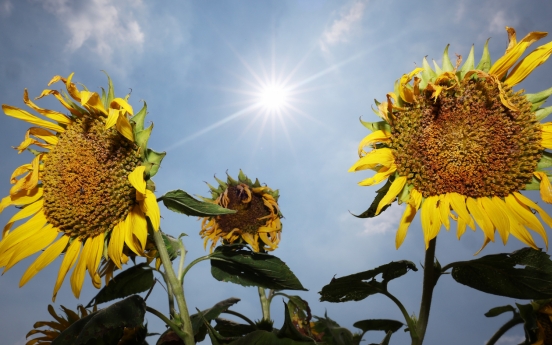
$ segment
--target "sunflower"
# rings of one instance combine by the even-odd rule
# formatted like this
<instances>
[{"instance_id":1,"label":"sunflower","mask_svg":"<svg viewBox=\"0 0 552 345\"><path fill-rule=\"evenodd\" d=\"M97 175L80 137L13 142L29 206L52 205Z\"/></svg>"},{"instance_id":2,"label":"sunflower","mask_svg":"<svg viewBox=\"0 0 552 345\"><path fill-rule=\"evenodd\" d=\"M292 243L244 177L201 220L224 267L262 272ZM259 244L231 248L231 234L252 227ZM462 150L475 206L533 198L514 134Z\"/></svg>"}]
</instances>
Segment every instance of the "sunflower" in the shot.
<instances>
[{"instance_id":1,"label":"sunflower","mask_svg":"<svg viewBox=\"0 0 552 345\"><path fill-rule=\"evenodd\" d=\"M552 303L549 302L539 307L535 314L538 327L536 331L537 340L531 344L534 345L548 345L552 344ZM534 301L532 305L538 305Z\"/></svg>"},{"instance_id":2,"label":"sunflower","mask_svg":"<svg viewBox=\"0 0 552 345\"><path fill-rule=\"evenodd\" d=\"M0 244L0 267L5 267L4 273L23 259L43 250L22 276L20 286L26 284L34 275L52 262L59 254L64 254L53 292L53 301L69 269L75 266L70 279L73 293L78 299L87 270L95 287L101 287L99 264L103 256L119 268L129 259L122 251L127 248L137 255L143 255L148 233L148 218L152 229L159 230L160 214L154 193L154 184L150 179L157 171L164 155L147 148L147 142L153 125L144 129L146 105L135 116L127 98L115 98L111 80L108 75L108 90L100 95L85 88L81 91L71 82L73 74L66 78L55 76L48 85L61 81L66 85L67 93L46 89L37 99L52 95L70 112L68 116L56 111L40 108L30 100L26 88L23 97L24 103L36 112L52 121L45 120L26 111L9 105L2 105L5 114L36 125L28 130L22 143L16 149L20 152L27 150L34 154L32 162L19 167L12 173L10 194L0 201L0 211L11 205L21 208L4 227ZM14 222L23 222L12 230ZM30 144L37 146L40 150L29 148Z\"/></svg>"},{"instance_id":3,"label":"sunflower","mask_svg":"<svg viewBox=\"0 0 552 345\"><path fill-rule=\"evenodd\" d=\"M358 183L364 186L370 186L388 179L373 205L373 212L366 216L376 216L397 199L407 204L396 235L396 248L401 245L417 211L421 209L421 220L426 248L443 226L449 231L451 219L457 221L457 238L461 237L467 226L474 230L476 222L484 233L483 248L499 234L505 245L510 234L529 246L537 248L527 228L540 235L548 247L547 235L542 224L534 214L538 212L545 223L552 227L552 218L538 205L522 194L520 190L540 189L541 200L552 203L552 188L546 168L552 166L552 153L544 150L552 148L552 123L539 123L552 111L552 107L539 108L552 92L552 88L536 94L527 94L511 90L552 54L552 42L539 47L517 62L530 44L545 36L545 32L531 32L518 43L514 28L507 28L509 44L504 55L492 65L486 41L481 62L474 68L473 46L463 66L459 55L454 67L448 56L448 45L445 51L441 68L436 63L433 71L424 57L422 67L402 76L395 84L395 91L387 94L385 102L377 103L376 113L383 121L372 123L361 121L372 133L363 139L359 146L359 160L350 168L350 172L368 169L376 171L375 175ZM368 146L373 147L370 152L363 151Z\"/></svg>"},{"instance_id":4,"label":"sunflower","mask_svg":"<svg viewBox=\"0 0 552 345\"><path fill-rule=\"evenodd\" d=\"M225 244L240 243L244 242L250 245L255 252L273 251L279 244L282 225L280 220L282 216L277 202L279 195L278 189L274 191L266 186L261 186L257 178L254 184L241 170L236 181L228 175L227 182L215 178L219 184L218 189L208 184L213 198L201 198L204 200L237 211L236 213L202 218L200 235L204 240L204 249L209 241L213 241L210 248L211 252L221 238Z\"/></svg>"},{"instance_id":5,"label":"sunflower","mask_svg":"<svg viewBox=\"0 0 552 345\"><path fill-rule=\"evenodd\" d=\"M33 325L34 329L28 332L26 339L36 334L41 334L41 336L27 341L26 345L45 344L50 344L64 331L77 321L96 311L96 306L92 311L88 310L81 305L77 306L77 312L71 310L61 305L61 307L66 316L61 316L56 313L52 305L48 305L48 311L55 321L38 321ZM48 327L48 329L39 329L43 327Z\"/></svg>"}]
</instances>

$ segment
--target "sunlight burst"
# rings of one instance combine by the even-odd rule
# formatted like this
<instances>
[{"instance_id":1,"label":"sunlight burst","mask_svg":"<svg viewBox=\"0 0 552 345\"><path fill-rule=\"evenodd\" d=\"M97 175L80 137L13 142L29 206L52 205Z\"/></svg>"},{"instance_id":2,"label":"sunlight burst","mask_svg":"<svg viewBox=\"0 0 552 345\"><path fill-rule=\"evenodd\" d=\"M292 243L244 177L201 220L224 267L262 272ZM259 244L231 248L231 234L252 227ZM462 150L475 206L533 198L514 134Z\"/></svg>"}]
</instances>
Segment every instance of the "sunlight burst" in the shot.
<instances>
[{"instance_id":1,"label":"sunlight burst","mask_svg":"<svg viewBox=\"0 0 552 345\"><path fill-rule=\"evenodd\" d=\"M260 104L267 110L272 111L276 111L281 109L285 107L288 102L289 94L285 87L281 85L275 84L270 84L272 85L267 85L261 90L259 100Z\"/></svg>"}]
</instances>

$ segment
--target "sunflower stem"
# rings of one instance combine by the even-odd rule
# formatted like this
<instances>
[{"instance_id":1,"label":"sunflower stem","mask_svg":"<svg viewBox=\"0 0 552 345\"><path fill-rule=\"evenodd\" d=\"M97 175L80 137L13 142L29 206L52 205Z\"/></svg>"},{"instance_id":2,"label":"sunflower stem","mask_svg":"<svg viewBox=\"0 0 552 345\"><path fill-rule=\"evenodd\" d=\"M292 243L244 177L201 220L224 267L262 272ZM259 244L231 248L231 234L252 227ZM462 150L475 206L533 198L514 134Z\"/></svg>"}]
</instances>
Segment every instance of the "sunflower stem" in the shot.
<instances>
[{"instance_id":1,"label":"sunflower stem","mask_svg":"<svg viewBox=\"0 0 552 345\"><path fill-rule=\"evenodd\" d=\"M155 309L148 306L146 306L146 310L151 313L157 316L158 317L168 325L180 338L184 338L184 333L178 327L175 323L170 320L163 314Z\"/></svg>"},{"instance_id":2,"label":"sunflower stem","mask_svg":"<svg viewBox=\"0 0 552 345\"><path fill-rule=\"evenodd\" d=\"M153 231L153 237L163 265L165 270L165 274L167 279L167 285L170 285L177 302L180 314L179 316L182 321L181 329L183 334L179 334L179 335L186 345L195 345L194 334L188 310L184 296L184 290L180 281L176 275L162 236L161 231ZM181 256L185 256L185 252L181 252Z\"/></svg>"},{"instance_id":3,"label":"sunflower stem","mask_svg":"<svg viewBox=\"0 0 552 345\"><path fill-rule=\"evenodd\" d=\"M433 291L439 277L439 275L435 267L435 258L436 238L429 241L429 245L426 251L424 265L424 271L422 297L416 330L416 334L411 334L412 340L412 345L422 345L427 328L432 299Z\"/></svg>"},{"instance_id":4,"label":"sunflower stem","mask_svg":"<svg viewBox=\"0 0 552 345\"><path fill-rule=\"evenodd\" d=\"M184 269L179 276L181 281L183 282L184 277L189 270L196 264L202 261L204 261L210 259L211 259L210 255L205 255L194 260L184 268Z\"/></svg>"},{"instance_id":5,"label":"sunflower stem","mask_svg":"<svg viewBox=\"0 0 552 345\"><path fill-rule=\"evenodd\" d=\"M270 321L270 302L268 299L264 288L260 287L258 287L258 291L260 299L263 317L263 320Z\"/></svg>"},{"instance_id":6,"label":"sunflower stem","mask_svg":"<svg viewBox=\"0 0 552 345\"><path fill-rule=\"evenodd\" d=\"M409 316L408 312L402 303L393 295L386 291L382 291L381 293L392 300L398 307L403 315L407 324L409 331L410 329L411 336L413 339L418 337L417 334L417 329L416 324L413 319Z\"/></svg>"},{"instance_id":7,"label":"sunflower stem","mask_svg":"<svg viewBox=\"0 0 552 345\"><path fill-rule=\"evenodd\" d=\"M508 330L517 325L523 323L523 319L518 315L516 315L497 330L496 332L486 344L487 345L494 345Z\"/></svg>"}]
</instances>

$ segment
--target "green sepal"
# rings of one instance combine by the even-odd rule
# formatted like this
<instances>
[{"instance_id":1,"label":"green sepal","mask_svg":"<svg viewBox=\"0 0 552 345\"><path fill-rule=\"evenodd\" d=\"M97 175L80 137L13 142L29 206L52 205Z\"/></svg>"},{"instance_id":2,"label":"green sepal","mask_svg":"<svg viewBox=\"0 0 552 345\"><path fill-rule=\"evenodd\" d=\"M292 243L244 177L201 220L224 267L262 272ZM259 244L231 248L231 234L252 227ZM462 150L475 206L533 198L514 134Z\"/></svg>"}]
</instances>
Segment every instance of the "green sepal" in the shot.
<instances>
[{"instance_id":1,"label":"green sepal","mask_svg":"<svg viewBox=\"0 0 552 345\"><path fill-rule=\"evenodd\" d=\"M396 99L397 104L395 104L399 107L402 107L404 103L400 95L400 81L398 80L396 80L394 84L394 92L397 97L397 101Z\"/></svg>"},{"instance_id":2,"label":"green sepal","mask_svg":"<svg viewBox=\"0 0 552 345\"><path fill-rule=\"evenodd\" d=\"M436 75L438 76L442 74L443 72L443 71L438 65L435 60L432 60L434 65Z\"/></svg>"},{"instance_id":3,"label":"green sepal","mask_svg":"<svg viewBox=\"0 0 552 345\"><path fill-rule=\"evenodd\" d=\"M239 184L239 181L236 180L231 177L228 173L229 172L226 172L227 176L227 182L229 185L236 186Z\"/></svg>"},{"instance_id":4,"label":"green sepal","mask_svg":"<svg viewBox=\"0 0 552 345\"><path fill-rule=\"evenodd\" d=\"M302 285L299 280L285 263L275 256L268 254L254 252L247 250L234 248L243 248L243 246L235 245L223 245L216 248L213 253L209 255L211 259L211 273L213 277L219 281L230 282L244 286L256 286L276 290L306 290Z\"/></svg>"},{"instance_id":5,"label":"green sepal","mask_svg":"<svg viewBox=\"0 0 552 345\"><path fill-rule=\"evenodd\" d=\"M460 80L463 80L464 76L470 71L474 69L474 46L472 45L470 52L467 58L460 71Z\"/></svg>"},{"instance_id":6,"label":"green sepal","mask_svg":"<svg viewBox=\"0 0 552 345\"><path fill-rule=\"evenodd\" d=\"M533 112L537 111L540 107L542 105L547 101L545 100L544 100L534 103L530 103L532 104L531 108L531 112Z\"/></svg>"},{"instance_id":7,"label":"green sepal","mask_svg":"<svg viewBox=\"0 0 552 345\"><path fill-rule=\"evenodd\" d=\"M189 216L206 217L219 215L236 213L235 210L228 209L211 202L203 202L196 199L183 190L174 190L168 192L159 198L168 209L174 212L185 214Z\"/></svg>"},{"instance_id":8,"label":"green sepal","mask_svg":"<svg viewBox=\"0 0 552 345\"><path fill-rule=\"evenodd\" d=\"M386 131L391 132L391 126L385 121L371 122L363 121L360 117L359 120L363 126L370 130L370 131L374 132L378 130L382 130Z\"/></svg>"},{"instance_id":9,"label":"green sepal","mask_svg":"<svg viewBox=\"0 0 552 345\"><path fill-rule=\"evenodd\" d=\"M217 189L217 193L220 189L220 191L224 191L227 187L228 185L224 181L217 178L216 175L214 176L215 180L219 183L219 188Z\"/></svg>"},{"instance_id":10,"label":"green sepal","mask_svg":"<svg viewBox=\"0 0 552 345\"><path fill-rule=\"evenodd\" d=\"M544 119L550 114L552 113L552 106L548 106L550 107L543 108L536 110L535 114L536 118L538 121L542 121Z\"/></svg>"},{"instance_id":11,"label":"green sepal","mask_svg":"<svg viewBox=\"0 0 552 345\"><path fill-rule=\"evenodd\" d=\"M152 164L150 170L145 172L148 173L150 178L157 174L158 171L160 167L160 165L163 159L166 155L166 152L157 152L149 148L147 148L146 153L146 160L150 163Z\"/></svg>"},{"instance_id":12,"label":"green sepal","mask_svg":"<svg viewBox=\"0 0 552 345\"><path fill-rule=\"evenodd\" d=\"M85 308L89 308L94 304L100 304L131 295L140 293L148 290L153 286L154 282L153 269L146 263L141 263L127 269L116 275L110 283L101 289Z\"/></svg>"},{"instance_id":13,"label":"green sepal","mask_svg":"<svg viewBox=\"0 0 552 345\"><path fill-rule=\"evenodd\" d=\"M480 61L476 67L475 69L487 72L490 70L491 64L491 57L488 49L488 45L490 38L488 38L484 46L482 56Z\"/></svg>"},{"instance_id":14,"label":"green sepal","mask_svg":"<svg viewBox=\"0 0 552 345\"><path fill-rule=\"evenodd\" d=\"M135 131L134 136L135 134L135 142L140 149L141 154L144 160L147 154L147 144L153 128L153 122L149 127L145 129L138 132Z\"/></svg>"},{"instance_id":15,"label":"green sepal","mask_svg":"<svg viewBox=\"0 0 552 345\"><path fill-rule=\"evenodd\" d=\"M449 57L448 51L450 44L447 44L444 51L443 56L442 71L445 72L451 72L454 70L454 66L451 61Z\"/></svg>"},{"instance_id":16,"label":"green sepal","mask_svg":"<svg viewBox=\"0 0 552 345\"><path fill-rule=\"evenodd\" d=\"M147 105L145 101L144 100L144 104L140 111L131 118L131 121L135 122L134 123L134 132L136 133L141 131L144 129L144 125L145 117L147 113Z\"/></svg>"},{"instance_id":17,"label":"green sepal","mask_svg":"<svg viewBox=\"0 0 552 345\"><path fill-rule=\"evenodd\" d=\"M426 57L424 57L422 63L423 70L421 74L421 80L419 86L421 90L424 90L427 86L430 81L437 76L427 61Z\"/></svg>"},{"instance_id":18,"label":"green sepal","mask_svg":"<svg viewBox=\"0 0 552 345\"><path fill-rule=\"evenodd\" d=\"M358 218L372 218L376 216L377 206L378 208L379 203L387 193L392 183L391 179L388 179L386 183L383 187L376 191L377 195L367 210L358 215L352 214L351 212L352 215ZM380 212L380 214L386 210L390 205L385 205Z\"/></svg>"},{"instance_id":19,"label":"green sepal","mask_svg":"<svg viewBox=\"0 0 552 345\"><path fill-rule=\"evenodd\" d=\"M496 295L519 299L544 299L552 297L552 261L547 253L530 248L524 248L509 254L500 254L488 255L475 260L452 263L452 277L458 282L477 290Z\"/></svg>"},{"instance_id":20,"label":"green sepal","mask_svg":"<svg viewBox=\"0 0 552 345\"><path fill-rule=\"evenodd\" d=\"M208 332L206 324L218 317L221 313L227 310L233 305L239 302L241 300L238 298L229 298L219 302L212 307L208 309L204 310L190 316L195 341L198 342L203 341Z\"/></svg>"},{"instance_id":21,"label":"green sepal","mask_svg":"<svg viewBox=\"0 0 552 345\"><path fill-rule=\"evenodd\" d=\"M392 262L380 266L374 269L342 277L338 278L333 278L330 283L323 287L319 293L321 296L320 301L338 302L355 301L359 301L364 299L371 295L379 293L387 293L387 282L405 275L409 270L418 271L416 266L412 261L400 260L402 261ZM377 281L376 276L381 275L381 282Z\"/></svg>"},{"instance_id":22,"label":"green sepal","mask_svg":"<svg viewBox=\"0 0 552 345\"><path fill-rule=\"evenodd\" d=\"M252 185L252 181L245 175L241 169L240 170L238 176L239 181L246 184L250 186Z\"/></svg>"},{"instance_id":23,"label":"green sepal","mask_svg":"<svg viewBox=\"0 0 552 345\"><path fill-rule=\"evenodd\" d=\"M254 183L252 185L253 188L256 188L261 187L261 184L259 180L257 179L259 178L256 178Z\"/></svg>"},{"instance_id":24,"label":"green sepal","mask_svg":"<svg viewBox=\"0 0 552 345\"><path fill-rule=\"evenodd\" d=\"M510 305L506 305L504 306L494 307L484 314L487 317L495 317L507 312L512 312L515 316L517 313L516 309L512 306Z\"/></svg>"},{"instance_id":25,"label":"green sepal","mask_svg":"<svg viewBox=\"0 0 552 345\"><path fill-rule=\"evenodd\" d=\"M552 167L552 153L544 151L542 154L542 156L537 165L537 171L551 167Z\"/></svg>"},{"instance_id":26,"label":"green sepal","mask_svg":"<svg viewBox=\"0 0 552 345\"><path fill-rule=\"evenodd\" d=\"M415 187L411 184L407 184L402 190L398 196L398 203L399 205L405 202L408 202L410 198L410 196L411 190Z\"/></svg>"},{"instance_id":27,"label":"green sepal","mask_svg":"<svg viewBox=\"0 0 552 345\"><path fill-rule=\"evenodd\" d=\"M79 104L75 103L71 97L64 91L61 92L61 93L66 102L69 103L72 108L76 110L82 114L88 114L88 111L80 106Z\"/></svg>"},{"instance_id":28,"label":"green sepal","mask_svg":"<svg viewBox=\"0 0 552 345\"><path fill-rule=\"evenodd\" d=\"M106 95L105 93L105 99L102 92L102 100L105 110L109 109L109 106L112 101L115 97L113 84L111 79L107 72L103 70L102 71L107 76L108 82L108 90Z\"/></svg>"},{"instance_id":29,"label":"green sepal","mask_svg":"<svg viewBox=\"0 0 552 345\"><path fill-rule=\"evenodd\" d=\"M550 88L534 94L526 94L525 96L529 102L535 104L537 103L546 101L548 97L552 94L552 87Z\"/></svg>"},{"instance_id":30,"label":"green sepal","mask_svg":"<svg viewBox=\"0 0 552 345\"><path fill-rule=\"evenodd\" d=\"M532 178L531 182L525 185L524 189L527 190L540 190L540 181L534 176L532 176Z\"/></svg>"},{"instance_id":31,"label":"green sepal","mask_svg":"<svg viewBox=\"0 0 552 345\"><path fill-rule=\"evenodd\" d=\"M104 107L104 108L109 109L106 107L107 101L107 95L104 88L103 87L99 87L101 88L101 101Z\"/></svg>"}]
</instances>

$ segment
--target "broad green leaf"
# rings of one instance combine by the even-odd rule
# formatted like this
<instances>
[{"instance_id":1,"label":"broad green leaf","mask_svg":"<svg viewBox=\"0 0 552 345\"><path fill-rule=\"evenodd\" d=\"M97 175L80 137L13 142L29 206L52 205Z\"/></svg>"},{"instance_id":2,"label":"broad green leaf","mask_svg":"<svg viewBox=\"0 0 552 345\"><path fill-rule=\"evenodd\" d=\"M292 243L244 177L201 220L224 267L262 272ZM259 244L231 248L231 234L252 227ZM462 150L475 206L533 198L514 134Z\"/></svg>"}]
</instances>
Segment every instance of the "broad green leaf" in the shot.
<instances>
[{"instance_id":1,"label":"broad green leaf","mask_svg":"<svg viewBox=\"0 0 552 345\"><path fill-rule=\"evenodd\" d=\"M294 340L304 342L314 343L313 339L304 334L299 331L293 323L289 313L288 305L284 302L285 315L285 319L284 324L278 332L277 335L280 338L285 338Z\"/></svg>"},{"instance_id":2,"label":"broad green leaf","mask_svg":"<svg viewBox=\"0 0 552 345\"><path fill-rule=\"evenodd\" d=\"M469 261L453 263L452 276L457 282L487 293L519 299L544 299L552 297L552 262L547 253L530 248L524 248L509 254L500 254L488 255L481 258Z\"/></svg>"},{"instance_id":3,"label":"broad green leaf","mask_svg":"<svg viewBox=\"0 0 552 345\"><path fill-rule=\"evenodd\" d=\"M359 119L361 123L361 124L371 131L374 132L378 130L382 130L386 131L391 132L391 128L389 124L385 121L371 122L363 121L360 117Z\"/></svg>"},{"instance_id":4,"label":"broad green leaf","mask_svg":"<svg viewBox=\"0 0 552 345\"><path fill-rule=\"evenodd\" d=\"M370 218L375 217L378 206L380 202L387 193L392 183L392 179L388 179L386 183L383 187L376 191L377 195L367 210L358 215L352 214L354 216L358 218ZM384 212L391 204L384 206L380 212L380 214Z\"/></svg>"},{"instance_id":5,"label":"broad green leaf","mask_svg":"<svg viewBox=\"0 0 552 345\"><path fill-rule=\"evenodd\" d=\"M328 317L326 312L325 317L319 317L315 316L316 321L315 322L314 329L317 333L322 335L323 344L328 345L349 345L354 343L353 334L347 329L342 327L336 322Z\"/></svg>"},{"instance_id":6,"label":"broad green leaf","mask_svg":"<svg viewBox=\"0 0 552 345\"><path fill-rule=\"evenodd\" d=\"M231 320L220 318L215 318L216 325L215 325L214 329L218 332L225 337L239 337L248 334L258 329L254 326L249 324L240 324Z\"/></svg>"},{"instance_id":7,"label":"broad green leaf","mask_svg":"<svg viewBox=\"0 0 552 345\"><path fill-rule=\"evenodd\" d=\"M490 54L488 48L488 44L489 40L488 38L484 46L482 56L480 61L476 67L475 69L487 72L490 70L491 64L491 59Z\"/></svg>"},{"instance_id":8,"label":"broad green leaf","mask_svg":"<svg viewBox=\"0 0 552 345\"><path fill-rule=\"evenodd\" d=\"M257 286L277 290L306 290L297 278L285 263L278 258L269 254L257 253L248 250L240 249L235 249L231 246L218 246L211 255L211 272L214 278L220 281L230 282L244 286Z\"/></svg>"},{"instance_id":9,"label":"broad green leaf","mask_svg":"<svg viewBox=\"0 0 552 345\"><path fill-rule=\"evenodd\" d=\"M319 293L321 296L320 300L332 302L359 301L371 295L378 293L386 292L388 282L405 274L410 270L417 271L415 264L409 261L403 260L402 261L392 262L378 267L374 269L338 278L333 278L329 285L324 286ZM380 282L375 279L380 273L382 276Z\"/></svg>"},{"instance_id":10,"label":"broad green leaf","mask_svg":"<svg viewBox=\"0 0 552 345\"><path fill-rule=\"evenodd\" d=\"M141 263L125 270L117 275L104 287L97 294L88 304L85 308L88 308L94 304L101 304L116 299L122 298L149 290L154 285L154 278L152 268L146 263Z\"/></svg>"},{"instance_id":11,"label":"broad green leaf","mask_svg":"<svg viewBox=\"0 0 552 345\"><path fill-rule=\"evenodd\" d=\"M192 328L193 328L195 340L196 342L203 341L208 331L204 321L209 322L214 319L218 317L221 313L225 311L230 307L241 300L237 298L230 298L219 302L212 307L208 309L202 311L191 316Z\"/></svg>"},{"instance_id":12,"label":"broad green leaf","mask_svg":"<svg viewBox=\"0 0 552 345\"><path fill-rule=\"evenodd\" d=\"M217 215L230 214L236 213L236 211L224 208L216 204L200 201L194 198L183 190L176 190L168 192L160 198L168 209L174 212L185 214L189 216L205 217Z\"/></svg>"},{"instance_id":13,"label":"broad green leaf","mask_svg":"<svg viewBox=\"0 0 552 345\"><path fill-rule=\"evenodd\" d=\"M516 312L516 310L513 306L509 305L506 305L504 306L497 307L490 309L487 313L483 314L487 317L494 317L502 314L508 312L513 312L515 316Z\"/></svg>"},{"instance_id":14,"label":"broad green leaf","mask_svg":"<svg viewBox=\"0 0 552 345\"><path fill-rule=\"evenodd\" d=\"M122 337L124 328L132 328L142 326L145 313L146 305L143 299L137 295L133 295L106 308L93 313L72 324L55 339L52 341L51 345L82 345L89 344L106 345L117 344Z\"/></svg>"},{"instance_id":15,"label":"broad green leaf","mask_svg":"<svg viewBox=\"0 0 552 345\"><path fill-rule=\"evenodd\" d=\"M370 320L365 320L354 322L353 326L360 329L364 332L373 331L395 332L401 328L404 324L400 322L395 320L385 319L368 319Z\"/></svg>"}]
</instances>

